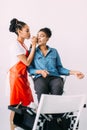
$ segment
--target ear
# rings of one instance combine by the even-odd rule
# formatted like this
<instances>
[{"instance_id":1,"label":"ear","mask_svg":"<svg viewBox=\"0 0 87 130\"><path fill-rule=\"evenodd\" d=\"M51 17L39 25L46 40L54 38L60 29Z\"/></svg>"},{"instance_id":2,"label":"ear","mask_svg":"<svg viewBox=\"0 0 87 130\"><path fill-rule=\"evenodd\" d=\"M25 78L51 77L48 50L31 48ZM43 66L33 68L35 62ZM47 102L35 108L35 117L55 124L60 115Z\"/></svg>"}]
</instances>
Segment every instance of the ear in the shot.
<instances>
[{"instance_id":1,"label":"ear","mask_svg":"<svg viewBox=\"0 0 87 130\"><path fill-rule=\"evenodd\" d=\"M47 42L49 40L48 36L47 38Z\"/></svg>"},{"instance_id":2,"label":"ear","mask_svg":"<svg viewBox=\"0 0 87 130\"><path fill-rule=\"evenodd\" d=\"M21 32L21 30L19 29L17 31L19 35Z\"/></svg>"}]
</instances>

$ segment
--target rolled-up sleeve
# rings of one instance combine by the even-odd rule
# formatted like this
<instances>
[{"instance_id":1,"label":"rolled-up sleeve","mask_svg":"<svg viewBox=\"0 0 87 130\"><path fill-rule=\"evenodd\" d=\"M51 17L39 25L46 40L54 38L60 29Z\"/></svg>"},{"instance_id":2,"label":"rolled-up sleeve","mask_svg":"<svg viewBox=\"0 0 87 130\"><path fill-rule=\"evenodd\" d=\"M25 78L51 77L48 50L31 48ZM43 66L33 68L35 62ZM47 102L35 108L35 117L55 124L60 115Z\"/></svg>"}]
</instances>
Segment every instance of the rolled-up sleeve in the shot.
<instances>
[{"instance_id":1,"label":"rolled-up sleeve","mask_svg":"<svg viewBox=\"0 0 87 130\"><path fill-rule=\"evenodd\" d=\"M69 75L70 70L66 68L64 68L61 62L60 56L59 55L56 49L56 53L57 65L57 69L59 74L62 75Z\"/></svg>"}]
</instances>

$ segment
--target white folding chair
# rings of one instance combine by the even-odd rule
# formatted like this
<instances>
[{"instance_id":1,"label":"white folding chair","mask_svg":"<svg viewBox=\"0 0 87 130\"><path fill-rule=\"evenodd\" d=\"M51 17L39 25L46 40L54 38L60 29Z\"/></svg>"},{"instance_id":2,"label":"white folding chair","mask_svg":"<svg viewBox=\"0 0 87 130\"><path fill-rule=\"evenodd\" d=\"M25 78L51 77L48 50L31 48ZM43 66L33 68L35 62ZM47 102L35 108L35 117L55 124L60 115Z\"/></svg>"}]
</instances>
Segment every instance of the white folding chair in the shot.
<instances>
[{"instance_id":1,"label":"white folding chair","mask_svg":"<svg viewBox=\"0 0 87 130\"><path fill-rule=\"evenodd\" d=\"M42 94L40 102L38 107L36 116L33 128L32 130L36 130L37 125L40 114L56 114L61 113L72 112L76 113L77 112L76 118L73 128L73 130L76 130L77 125L80 118L81 113L83 109L84 103L85 105L86 96L84 95L67 95L69 96L65 95L60 96L58 95L52 95Z\"/></svg>"}]
</instances>

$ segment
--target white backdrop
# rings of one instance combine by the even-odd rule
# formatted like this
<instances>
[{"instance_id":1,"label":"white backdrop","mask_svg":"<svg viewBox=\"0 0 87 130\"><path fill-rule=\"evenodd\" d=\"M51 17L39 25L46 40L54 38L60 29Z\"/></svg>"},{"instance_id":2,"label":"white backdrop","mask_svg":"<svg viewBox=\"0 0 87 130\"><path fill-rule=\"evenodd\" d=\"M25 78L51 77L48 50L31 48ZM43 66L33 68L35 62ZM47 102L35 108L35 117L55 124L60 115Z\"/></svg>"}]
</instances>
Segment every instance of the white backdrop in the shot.
<instances>
[{"instance_id":1,"label":"white backdrop","mask_svg":"<svg viewBox=\"0 0 87 130\"><path fill-rule=\"evenodd\" d=\"M52 29L53 34L48 44L49 44L53 47L57 48L60 54L62 62L64 66L70 69L78 70L82 71L85 75L84 79L80 80L73 76L68 77L65 84L65 90L66 94L78 94L83 93L87 94L87 74L86 76L87 70L87 61L86 57L87 53L87 6L87 0L1 0L0 3L0 42L1 40L0 47L0 98L0 128L3 130L7 129L9 130L9 111L7 107L9 103L9 94L7 88L8 85L6 81L6 76L8 71L10 60L9 49L10 45L15 38L15 35L9 32L9 24L11 19L13 18L17 18L27 23L30 27L31 33L32 35L36 35L38 30L43 27L48 27ZM87 118L87 107L83 112L80 124L80 130L86 130L87 128L87 122L86 124Z\"/></svg>"}]
</instances>

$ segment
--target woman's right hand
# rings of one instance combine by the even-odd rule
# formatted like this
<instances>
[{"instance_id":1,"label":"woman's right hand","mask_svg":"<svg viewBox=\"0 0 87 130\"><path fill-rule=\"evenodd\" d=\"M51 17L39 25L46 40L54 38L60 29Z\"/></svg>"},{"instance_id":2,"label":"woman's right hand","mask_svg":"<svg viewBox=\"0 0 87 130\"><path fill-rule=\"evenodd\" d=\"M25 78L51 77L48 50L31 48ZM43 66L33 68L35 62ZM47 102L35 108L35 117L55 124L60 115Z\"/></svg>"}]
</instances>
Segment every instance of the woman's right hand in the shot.
<instances>
[{"instance_id":1,"label":"woman's right hand","mask_svg":"<svg viewBox=\"0 0 87 130\"><path fill-rule=\"evenodd\" d=\"M49 72L45 70L42 70L41 75L42 73L42 77L46 78L48 76Z\"/></svg>"},{"instance_id":2,"label":"woman's right hand","mask_svg":"<svg viewBox=\"0 0 87 130\"><path fill-rule=\"evenodd\" d=\"M37 41L38 41L36 36L33 36L31 39L31 46L34 47L32 46L36 47Z\"/></svg>"},{"instance_id":3,"label":"woman's right hand","mask_svg":"<svg viewBox=\"0 0 87 130\"><path fill-rule=\"evenodd\" d=\"M36 72L37 74L41 74L42 76L42 77L46 78L48 76L49 72L46 70L37 70Z\"/></svg>"}]
</instances>

